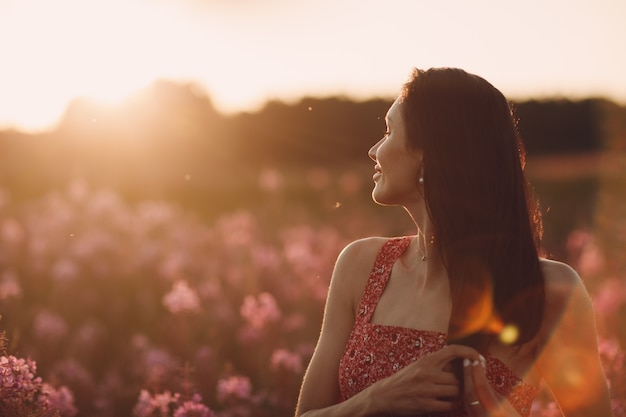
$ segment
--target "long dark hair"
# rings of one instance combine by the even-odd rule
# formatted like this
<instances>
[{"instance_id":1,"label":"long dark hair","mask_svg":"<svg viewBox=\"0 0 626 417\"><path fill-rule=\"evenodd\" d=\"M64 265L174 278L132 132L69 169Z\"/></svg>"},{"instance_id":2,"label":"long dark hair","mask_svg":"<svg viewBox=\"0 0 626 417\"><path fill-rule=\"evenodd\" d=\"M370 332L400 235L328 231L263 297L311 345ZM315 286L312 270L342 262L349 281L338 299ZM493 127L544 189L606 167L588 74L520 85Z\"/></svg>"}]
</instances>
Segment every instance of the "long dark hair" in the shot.
<instances>
[{"instance_id":1,"label":"long dark hair","mask_svg":"<svg viewBox=\"0 0 626 417\"><path fill-rule=\"evenodd\" d=\"M525 154L512 107L500 91L482 78L459 69L437 68L425 71L416 69L404 87L401 96L409 146L423 151L423 192L427 210L433 224L434 239L449 277L452 306L449 334L451 341L471 345L484 351L496 335L506 328L512 337L504 341L518 346L528 342L538 333L543 318L545 297L544 279L539 262L539 248L542 231L540 210L524 172Z\"/></svg>"}]
</instances>

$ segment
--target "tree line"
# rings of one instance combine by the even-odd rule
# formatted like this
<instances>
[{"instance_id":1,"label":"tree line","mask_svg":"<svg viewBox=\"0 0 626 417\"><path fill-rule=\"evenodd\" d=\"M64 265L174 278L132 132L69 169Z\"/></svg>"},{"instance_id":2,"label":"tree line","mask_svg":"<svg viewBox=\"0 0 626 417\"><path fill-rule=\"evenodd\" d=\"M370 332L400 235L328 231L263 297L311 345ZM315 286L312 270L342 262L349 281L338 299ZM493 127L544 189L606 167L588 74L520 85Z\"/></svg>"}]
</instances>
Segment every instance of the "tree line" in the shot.
<instances>
[{"instance_id":1,"label":"tree line","mask_svg":"<svg viewBox=\"0 0 626 417\"><path fill-rule=\"evenodd\" d=\"M138 197L151 196L173 197L182 192L202 192L202 188L189 188L190 181L226 192L242 186L265 167L293 170L322 166L330 170L367 160L366 152L384 133L384 116L393 99L379 98L363 101L354 101L346 97L304 98L294 104L271 100L260 111L225 115L217 110L206 93L192 84L178 84L166 81L159 81L118 106L107 107L86 99L78 99L71 103L56 127L48 132L29 135L12 129L0 133L0 187L19 199L35 196L51 188L60 187L75 178L82 178L98 186L107 186ZM626 108L600 97L575 101L564 99L522 101L514 103L521 133L530 158L537 155L594 152L626 148Z\"/></svg>"}]
</instances>

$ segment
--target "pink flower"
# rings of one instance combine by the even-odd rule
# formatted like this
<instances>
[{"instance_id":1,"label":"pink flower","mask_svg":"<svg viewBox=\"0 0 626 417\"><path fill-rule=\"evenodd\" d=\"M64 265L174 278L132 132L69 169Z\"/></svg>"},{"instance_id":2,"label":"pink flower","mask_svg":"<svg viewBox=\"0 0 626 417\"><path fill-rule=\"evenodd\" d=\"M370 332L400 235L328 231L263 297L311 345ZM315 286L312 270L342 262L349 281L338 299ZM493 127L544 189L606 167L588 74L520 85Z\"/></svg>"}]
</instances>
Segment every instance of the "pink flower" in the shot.
<instances>
[{"instance_id":1,"label":"pink flower","mask_svg":"<svg viewBox=\"0 0 626 417\"><path fill-rule=\"evenodd\" d=\"M320 190L328 187L331 181L331 176L328 170L324 168L314 168L307 173L307 181L310 186L316 190Z\"/></svg>"},{"instance_id":2,"label":"pink flower","mask_svg":"<svg viewBox=\"0 0 626 417\"><path fill-rule=\"evenodd\" d=\"M79 361L73 358L69 358L56 362L52 369L51 373L53 378L66 384L74 387L79 386L86 389L94 385L94 380L88 369Z\"/></svg>"},{"instance_id":3,"label":"pink flower","mask_svg":"<svg viewBox=\"0 0 626 417\"><path fill-rule=\"evenodd\" d=\"M145 372L147 380L159 381L164 379L173 373L175 369L177 369L179 365L176 358L165 350L158 347L150 347L143 353L141 370Z\"/></svg>"},{"instance_id":4,"label":"pink flower","mask_svg":"<svg viewBox=\"0 0 626 417\"><path fill-rule=\"evenodd\" d=\"M79 271L78 267L74 261L70 259L63 258L58 260L52 267L52 279L59 283L68 283L73 281L78 278Z\"/></svg>"},{"instance_id":5,"label":"pink flower","mask_svg":"<svg viewBox=\"0 0 626 417\"><path fill-rule=\"evenodd\" d=\"M249 378L244 376L231 376L231 377L220 379L217 386L217 397L220 402L224 402L230 399L249 399L251 395L251 383Z\"/></svg>"},{"instance_id":6,"label":"pink flower","mask_svg":"<svg viewBox=\"0 0 626 417\"><path fill-rule=\"evenodd\" d=\"M0 227L0 235L3 241L7 242L10 245L16 245L20 243L24 240L24 231L22 226L17 220L13 219L5 219Z\"/></svg>"},{"instance_id":7,"label":"pink flower","mask_svg":"<svg viewBox=\"0 0 626 417\"><path fill-rule=\"evenodd\" d=\"M283 183L283 177L277 169L269 168L262 171L259 176L259 182L260 188L264 191L269 192L273 192L278 191L282 187Z\"/></svg>"},{"instance_id":8,"label":"pink flower","mask_svg":"<svg viewBox=\"0 0 626 417\"><path fill-rule=\"evenodd\" d=\"M353 171L342 174L342 175L339 181L339 185L344 193L350 196L354 196L359 192L363 185L362 176Z\"/></svg>"},{"instance_id":9,"label":"pink flower","mask_svg":"<svg viewBox=\"0 0 626 417\"><path fill-rule=\"evenodd\" d=\"M201 282L198 287L198 292L200 296L204 299L213 300L217 299L223 296L222 284L220 280L214 277L210 277Z\"/></svg>"},{"instance_id":10,"label":"pink flower","mask_svg":"<svg viewBox=\"0 0 626 417\"><path fill-rule=\"evenodd\" d=\"M0 399L11 398L20 401L32 401L36 392L41 386L41 378L34 376L36 372L36 363L29 359L18 358L14 356L0 356Z\"/></svg>"},{"instance_id":11,"label":"pink flower","mask_svg":"<svg viewBox=\"0 0 626 417\"><path fill-rule=\"evenodd\" d=\"M133 409L133 417L149 417L153 416L155 411L158 411L160 416L165 416L169 415L170 404L176 404L180 398L180 394L176 393L172 395L170 391L166 391L160 394L155 394L153 398L147 390L142 389L139 396L138 400Z\"/></svg>"},{"instance_id":12,"label":"pink flower","mask_svg":"<svg viewBox=\"0 0 626 417\"><path fill-rule=\"evenodd\" d=\"M626 302L626 285L622 283L620 279L611 278L604 281L601 287L592 298L595 311L598 315L609 316L615 314L623 303Z\"/></svg>"},{"instance_id":13,"label":"pink flower","mask_svg":"<svg viewBox=\"0 0 626 417\"><path fill-rule=\"evenodd\" d=\"M155 408L154 404L153 404L151 395L146 389L142 389L139 396L138 400L133 409L133 416L138 417L147 417L151 416Z\"/></svg>"},{"instance_id":14,"label":"pink flower","mask_svg":"<svg viewBox=\"0 0 626 417\"><path fill-rule=\"evenodd\" d=\"M138 400L133 409L133 417L151 417L156 415L163 416L170 416L170 410L174 410L172 417L213 417L214 413L206 406L201 403L201 397L195 393L191 401L185 401L181 403L181 395L177 393L172 394L169 390L153 396L146 390L142 388Z\"/></svg>"},{"instance_id":15,"label":"pink flower","mask_svg":"<svg viewBox=\"0 0 626 417\"><path fill-rule=\"evenodd\" d=\"M75 416L78 411L74 404L74 397L71 391L67 387L62 386L57 389L47 383L43 383L42 388L42 393L38 401L43 404L47 408L51 408L60 412L61 416L66 417Z\"/></svg>"},{"instance_id":16,"label":"pink flower","mask_svg":"<svg viewBox=\"0 0 626 417\"><path fill-rule=\"evenodd\" d=\"M263 268L273 270L278 270L280 263L280 256L278 251L272 247L260 245L256 247L253 247L251 253L256 265L260 268Z\"/></svg>"},{"instance_id":17,"label":"pink flower","mask_svg":"<svg viewBox=\"0 0 626 417\"><path fill-rule=\"evenodd\" d=\"M19 299L22 294L22 289L20 285L17 277L15 273L11 271L5 271L0 278L0 300L8 300L12 298Z\"/></svg>"},{"instance_id":18,"label":"pink flower","mask_svg":"<svg viewBox=\"0 0 626 417\"><path fill-rule=\"evenodd\" d=\"M67 335L68 331L68 326L63 318L59 315L53 312L46 310L42 310L35 316L33 326L35 336L40 339L45 339L51 341L58 341Z\"/></svg>"},{"instance_id":19,"label":"pink flower","mask_svg":"<svg viewBox=\"0 0 626 417\"><path fill-rule=\"evenodd\" d=\"M200 302L197 293L194 289L190 288L186 281L180 280L174 283L172 290L163 297L163 305L173 314L192 312L197 312L200 308Z\"/></svg>"},{"instance_id":20,"label":"pink flower","mask_svg":"<svg viewBox=\"0 0 626 417\"><path fill-rule=\"evenodd\" d=\"M598 273L603 268L605 263L604 256L593 239L590 239L583 247L578 259L578 269L583 276L589 276Z\"/></svg>"},{"instance_id":21,"label":"pink flower","mask_svg":"<svg viewBox=\"0 0 626 417\"><path fill-rule=\"evenodd\" d=\"M263 292L256 297L249 295L244 298L243 304L240 309L241 314L250 324L253 328L263 328L268 323L278 321L281 316L281 312L273 295L267 292Z\"/></svg>"},{"instance_id":22,"label":"pink flower","mask_svg":"<svg viewBox=\"0 0 626 417\"><path fill-rule=\"evenodd\" d=\"M243 247L251 244L253 240L254 231L257 225L257 221L252 214L246 211L239 211L232 214L226 215L220 218L215 227L220 234L220 238L226 247L232 248L239 247Z\"/></svg>"},{"instance_id":23,"label":"pink flower","mask_svg":"<svg viewBox=\"0 0 626 417\"><path fill-rule=\"evenodd\" d=\"M287 350L283 349L276 349L272 354L270 362L271 363L271 367L275 370L283 369L298 374L303 370L302 358L297 353L293 353Z\"/></svg>"},{"instance_id":24,"label":"pink flower","mask_svg":"<svg viewBox=\"0 0 626 417\"><path fill-rule=\"evenodd\" d=\"M173 417L213 417L214 413L205 405L200 403L201 399L199 398L192 401L186 401L174 412Z\"/></svg>"}]
</instances>

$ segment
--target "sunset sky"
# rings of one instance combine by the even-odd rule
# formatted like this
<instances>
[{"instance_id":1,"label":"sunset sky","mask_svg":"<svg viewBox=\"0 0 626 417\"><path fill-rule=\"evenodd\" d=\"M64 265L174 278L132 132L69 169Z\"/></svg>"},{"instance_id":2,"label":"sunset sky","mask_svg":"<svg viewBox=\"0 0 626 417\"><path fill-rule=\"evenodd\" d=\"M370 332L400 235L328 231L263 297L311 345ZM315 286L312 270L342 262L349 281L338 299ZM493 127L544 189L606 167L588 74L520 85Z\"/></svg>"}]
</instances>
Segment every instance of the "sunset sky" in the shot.
<instances>
[{"instance_id":1,"label":"sunset sky","mask_svg":"<svg viewBox=\"0 0 626 417\"><path fill-rule=\"evenodd\" d=\"M512 99L561 96L577 98L601 95L626 105L626 0L430 0L104 0L0 0L0 128L16 127L30 132L52 127L72 98L83 94L112 104L160 78L199 84L223 113L255 109L271 98L294 100L304 95L323 96L342 94L361 99L376 96L393 97L413 67L457 66L485 77Z\"/></svg>"}]
</instances>

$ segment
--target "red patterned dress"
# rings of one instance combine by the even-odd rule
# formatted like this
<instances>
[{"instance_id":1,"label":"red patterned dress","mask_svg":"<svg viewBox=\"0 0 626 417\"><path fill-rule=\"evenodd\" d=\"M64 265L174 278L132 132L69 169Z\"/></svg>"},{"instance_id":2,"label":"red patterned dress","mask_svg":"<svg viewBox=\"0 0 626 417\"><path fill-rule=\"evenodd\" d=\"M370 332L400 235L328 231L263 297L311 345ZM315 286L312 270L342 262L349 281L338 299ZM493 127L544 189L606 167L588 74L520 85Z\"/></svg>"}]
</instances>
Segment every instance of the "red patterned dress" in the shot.
<instances>
[{"instance_id":1,"label":"red patterned dress","mask_svg":"<svg viewBox=\"0 0 626 417\"><path fill-rule=\"evenodd\" d=\"M447 334L443 332L427 331L401 327L375 324L370 323L372 315L389 279L393 265L410 243L412 237L401 237L388 240L378 253L363 295L360 301L355 324L340 361L339 382L342 401L350 398L377 381L389 376L411 363L446 346ZM523 416L529 415L532 402L539 389L525 382L497 358L487 355L487 378L496 392L506 397L515 409ZM456 417L466 416L465 410L461 409L452 413L433 413L437 416Z\"/></svg>"}]
</instances>

